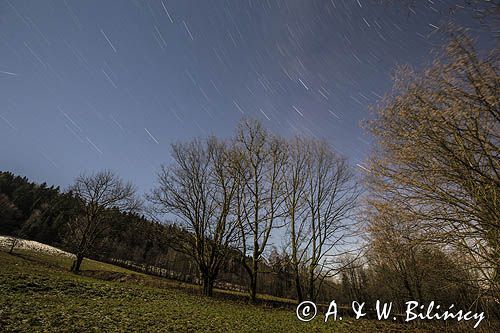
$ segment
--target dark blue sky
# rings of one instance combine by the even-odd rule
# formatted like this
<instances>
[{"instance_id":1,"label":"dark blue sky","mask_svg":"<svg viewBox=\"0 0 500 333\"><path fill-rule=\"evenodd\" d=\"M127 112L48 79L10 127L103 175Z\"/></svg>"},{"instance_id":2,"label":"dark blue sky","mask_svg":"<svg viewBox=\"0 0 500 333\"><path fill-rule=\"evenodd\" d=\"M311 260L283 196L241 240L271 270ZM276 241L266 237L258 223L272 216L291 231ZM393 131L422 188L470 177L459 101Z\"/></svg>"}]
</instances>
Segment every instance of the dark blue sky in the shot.
<instances>
[{"instance_id":1,"label":"dark blue sky","mask_svg":"<svg viewBox=\"0 0 500 333\"><path fill-rule=\"evenodd\" d=\"M172 142L210 134L229 137L241 116L257 117L271 129L285 135L301 132L328 139L335 148L349 157L353 165L362 164L368 153L370 139L359 126L361 120L369 116L368 107L391 88L391 71L398 62L420 66L430 61L429 50L443 42L439 30L450 17L446 14L454 1L419 1L417 6L409 9L403 5L388 6L365 0L299 1L201 1L42 1L0 0L0 169L27 176L33 180L66 187L80 172L110 168L145 191L153 185L155 172L161 163L170 163L169 146ZM456 15L452 18L463 26L473 21Z\"/></svg>"}]
</instances>

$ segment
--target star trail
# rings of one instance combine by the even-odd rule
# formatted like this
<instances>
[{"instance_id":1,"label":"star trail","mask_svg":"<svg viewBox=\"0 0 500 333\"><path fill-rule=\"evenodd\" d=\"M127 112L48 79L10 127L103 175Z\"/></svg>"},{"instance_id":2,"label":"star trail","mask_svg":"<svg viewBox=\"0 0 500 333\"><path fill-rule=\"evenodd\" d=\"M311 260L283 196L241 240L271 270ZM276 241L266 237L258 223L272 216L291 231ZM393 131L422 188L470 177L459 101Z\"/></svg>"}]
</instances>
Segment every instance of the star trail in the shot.
<instances>
[{"instance_id":1,"label":"star trail","mask_svg":"<svg viewBox=\"0 0 500 333\"><path fill-rule=\"evenodd\" d=\"M285 136L297 133L326 138L336 150L349 157L351 164L361 169L370 147L370 140L359 123L370 116L369 108L391 89L391 72L397 64L410 64L418 68L431 61L430 51L441 44L444 38L440 31L450 17L449 12L455 1L420 1L416 4L392 3L381 1L295 1L28 1L0 0L0 164L3 169L26 175L32 179L65 186L80 172L109 168L135 183L143 190L149 189L160 164L169 162L169 147L171 143L209 134L225 137L230 135L241 117L258 118L269 128ZM465 26L476 24L470 16L457 13L450 18Z\"/></svg>"}]
</instances>

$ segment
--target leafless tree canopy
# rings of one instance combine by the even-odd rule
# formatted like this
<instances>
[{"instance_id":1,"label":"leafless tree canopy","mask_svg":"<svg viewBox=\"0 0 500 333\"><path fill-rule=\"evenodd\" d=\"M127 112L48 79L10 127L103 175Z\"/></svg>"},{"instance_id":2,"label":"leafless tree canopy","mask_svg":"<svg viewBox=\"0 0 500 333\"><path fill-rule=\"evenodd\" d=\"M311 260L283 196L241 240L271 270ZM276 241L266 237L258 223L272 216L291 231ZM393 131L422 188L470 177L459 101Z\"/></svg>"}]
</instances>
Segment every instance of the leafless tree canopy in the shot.
<instances>
[{"instance_id":1,"label":"leafless tree canopy","mask_svg":"<svg viewBox=\"0 0 500 333\"><path fill-rule=\"evenodd\" d=\"M351 225L359 193L359 187L352 172L345 159L334 152L332 148L324 141L301 137L296 137L289 142L287 149L289 156L285 169L285 217L287 229L290 239L291 260L295 271L295 281L298 300L305 298L301 276L303 270L306 276L305 285L309 299L315 300L325 278L330 277L337 266L335 259L346 253L341 249L352 232Z\"/></svg>"},{"instance_id":2,"label":"leafless tree canopy","mask_svg":"<svg viewBox=\"0 0 500 333\"><path fill-rule=\"evenodd\" d=\"M240 236L241 261L249 276L249 287L251 300L255 302L259 264L268 243L272 230L280 216L283 199L282 190L283 170L286 157L283 140L267 132L259 121L245 120L239 124L234 141L234 148L237 153L233 161L234 174L237 178L238 192L237 190L235 211L237 218ZM252 260L247 260L248 255Z\"/></svg>"},{"instance_id":3,"label":"leafless tree canopy","mask_svg":"<svg viewBox=\"0 0 500 333\"><path fill-rule=\"evenodd\" d=\"M500 180L499 176L500 158L499 144L500 130L498 58L498 49L482 57L476 52L470 39L461 34L450 43L430 69L419 75L405 67L398 71L394 92L377 111L375 120L368 126L377 139L377 148L371 161L370 188L373 194L370 203L380 218L375 221L392 221L386 216L399 216L400 223L406 223L407 237L452 247L467 255L473 266L481 286L493 291L499 292L500 232Z\"/></svg>"},{"instance_id":4,"label":"leafless tree canopy","mask_svg":"<svg viewBox=\"0 0 500 333\"><path fill-rule=\"evenodd\" d=\"M233 256L238 252L241 264L248 276L248 288L251 301L256 301L257 282L265 262L266 251L271 243L271 235L278 229L287 231L298 294L302 295L302 281L307 271L307 287L311 298L315 298L325 278L330 276L333 256L341 254L336 247L343 243L358 194L358 188L352 172L345 159L335 153L326 142L300 137L286 140L267 131L259 121L244 119L239 125L233 138L227 142L211 137L204 141L198 140L172 145L172 155L175 163L162 167L158 177L158 184L149 197L157 213L174 215L188 233L180 234L181 239L175 243L176 249L192 257L196 262L203 282L205 295L211 295L214 281L229 253Z\"/></svg>"},{"instance_id":5,"label":"leafless tree canopy","mask_svg":"<svg viewBox=\"0 0 500 333\"><path fill-rule=\"evenodd\" d=\"M232 244L235 242L237 225L231 210L236 190L236 182L230 167L232 156L232 152L226 143L212 137L205 141L195 140L191 142L175 144L171 147L175 164L163 167L158 175L158 185L150 196L150 200L154 203L159 212L175 215L184 227L189 232L189 236L183 235L184 239L180 241L178 250L193 257L199 268L203 282L205 295L211 296L214 282Z\"/></svg>"},{"instance_id":6,"label":"leafless tree canopy","mask_svg":"<svg viewBox=\"0 0 500 333\"><path fill-rule=\"evenodd\" d=\"M136 210L140 207L141 203L135 196L135 187L130 183L124 183L117 175L107 170L88 175L80 175L69 189L80 201L82 213L70 223L68 239L75 252L77 258L73 265L72 270L78 273L83 258L88 255L90 251L98 239L103 236L104 232L111 228L112 224L110 210L115 209L121 211L132 211Z\"/></svg>"},{"instance_id":7,"label":"leafless tree canopy","mask_svg":"<svg viewBox=\"0 0 500 333\"><path fill-rule=\"evenodd\" d=\"M309 240L306 246L306 263L308 274L307 282L309 299L316 300L317 294L324 279L330 276L335 267L336 259L344 253L340 246L347 244L346 238L353 235L352 222L360 191L354 175L345 158L335 153L325 141L315 141L310 142L311 155L307 164L308 175L306 187L306 205Z\"/></svg>"}]
</instances>

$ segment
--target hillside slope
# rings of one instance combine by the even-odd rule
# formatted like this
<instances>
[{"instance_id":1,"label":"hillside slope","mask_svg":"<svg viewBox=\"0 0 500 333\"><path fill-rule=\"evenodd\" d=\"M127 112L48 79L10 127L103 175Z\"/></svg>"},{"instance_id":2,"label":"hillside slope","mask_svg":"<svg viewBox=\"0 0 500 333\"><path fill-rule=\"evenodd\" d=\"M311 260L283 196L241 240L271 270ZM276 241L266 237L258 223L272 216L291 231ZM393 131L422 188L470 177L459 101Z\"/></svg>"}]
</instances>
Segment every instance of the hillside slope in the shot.
<instances>
[{"instance_id":1,"label":"hillside slope","mask_svg":"<svg viewBox=\"0 0 500 333\"><path fill-rule=\"evenodd\" d=\"M75 275L67 271L71 258L22 250L13 255L0 250L0 331L5 332L15 331L22 332L30 331L72 332L76 331L115 332L161 331L190 332L196 331L205 332L332 332L415 331L411 326L366 320L355 321L350 319L325 324L320 316L310 323L304 323L297 321L294 310L274 309L259 306L249 305L244 302L224 299L209 299L176 288L172 281L170 284L154 283L158 279L110 265L92 261L84 262L82 275Z\"/></svg>"}]
</instances>

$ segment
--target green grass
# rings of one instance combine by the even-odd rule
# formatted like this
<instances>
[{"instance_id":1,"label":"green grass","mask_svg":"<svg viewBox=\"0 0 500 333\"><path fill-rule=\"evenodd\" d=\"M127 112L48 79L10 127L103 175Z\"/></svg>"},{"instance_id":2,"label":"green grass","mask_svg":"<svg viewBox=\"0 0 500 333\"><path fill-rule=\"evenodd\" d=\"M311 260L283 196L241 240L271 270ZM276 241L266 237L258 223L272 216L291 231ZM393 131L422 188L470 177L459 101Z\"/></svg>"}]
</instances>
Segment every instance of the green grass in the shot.
<instances>
[{"instance_id":1,"label":"green grass","mask_svg":"<svg viewBox=\"0 0 500 333\"><path fill-rule=\"evenodd\" d=\"M341 321L324 323L321 315L311 322L303 323L296 319L294 309L274 309L263 306L250 305L243 301L216 298L210 299L188 291L179 283L137 273L118 267L86 259L82 266L83 271L81 275L76 275L67 271L72 259L23 251L15 255L10 255L4 251L0 251L0 332L141 332L154 331L177 332L336 332L416 331L413 326L380 321L345 319Z\"/></svg>"}]
</instances>

